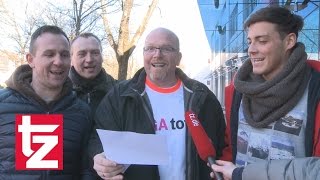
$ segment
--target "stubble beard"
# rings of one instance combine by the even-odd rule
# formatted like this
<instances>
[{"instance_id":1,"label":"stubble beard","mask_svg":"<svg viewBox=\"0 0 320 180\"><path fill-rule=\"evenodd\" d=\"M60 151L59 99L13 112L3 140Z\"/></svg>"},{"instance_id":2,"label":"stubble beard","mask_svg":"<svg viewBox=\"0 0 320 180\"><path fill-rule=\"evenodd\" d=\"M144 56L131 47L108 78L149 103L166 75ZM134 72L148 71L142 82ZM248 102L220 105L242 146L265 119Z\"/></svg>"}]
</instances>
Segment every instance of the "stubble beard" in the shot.
<instances>
[{"instance_id":1,"label":"stubble beard","mask_svg":"<svg viewBox=\"0 0 320 180\"><path fill-rule=\"evenodd\" d=\"M165 79L166 75L166 73L164 72L151 72L150 75L150 79L153 81L159 81L160 80L161 81Z\"/></svg>"}]
</instances>

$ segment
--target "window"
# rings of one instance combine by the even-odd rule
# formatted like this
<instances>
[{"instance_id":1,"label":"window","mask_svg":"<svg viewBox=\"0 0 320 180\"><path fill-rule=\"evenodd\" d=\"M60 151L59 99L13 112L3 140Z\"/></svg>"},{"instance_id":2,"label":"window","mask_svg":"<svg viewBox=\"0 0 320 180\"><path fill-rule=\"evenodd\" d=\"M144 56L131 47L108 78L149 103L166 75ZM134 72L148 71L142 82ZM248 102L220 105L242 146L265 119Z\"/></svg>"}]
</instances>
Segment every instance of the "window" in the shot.
<instances>
[{"instance_id":1,"label":"window","mask_svg":"<svg viewBox=\"0 0 320 180\"><path fill-rule=\"evenodd\" d=\"M230 40L232 36L236 33L238 25L238 17L237 19L238 13L238 3L233 10L230 16L229 32L231 33L229 34Z\"/></svg>"},{"instance_id":2,"label":"window","mask_svg":"<svg viewBox=\"0 0 320 180\"><path fill-rule=\"evenodd\" d=\"M257 5L257 0L245 0L244 3L244 11L243 16L244 14L244 20L251 14L256 7Z\"/></svg>"}]
</instances>

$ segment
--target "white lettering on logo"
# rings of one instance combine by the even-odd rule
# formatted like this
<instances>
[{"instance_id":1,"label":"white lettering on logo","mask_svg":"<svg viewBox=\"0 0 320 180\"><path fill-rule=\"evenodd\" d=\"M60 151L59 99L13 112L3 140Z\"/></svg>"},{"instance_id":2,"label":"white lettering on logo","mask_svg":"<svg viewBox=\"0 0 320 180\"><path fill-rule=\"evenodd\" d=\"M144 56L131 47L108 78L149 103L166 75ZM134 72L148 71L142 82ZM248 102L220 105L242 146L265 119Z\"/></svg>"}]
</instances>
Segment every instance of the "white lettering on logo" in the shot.
<instances>
[{"instance_id":1,"label":"white lettering on logo","mask_svg":"<svg viewBox=\"0 0 320 180\"><path fill-rule=\"evenodd\" d=\"M31 117L29 116L22 116L22 124L18 126L18 131L22 133L22 151L25 156L30 157L27 161L26 163L26 167L29 168L57 168L58 166L58 160L43 160L43 159L58 143L58 136L56 135L32 135L32 139L31 137L31 133L34 132L51 132L55 131L58 127L60 125L31 125ZM43 144L39 150L35 152L31 148L31 143L43 143Z\"/></svg>"},{"instance_id":2,"label":"white lettering on logo","mask_svg":"<svg viewBox=\"0 0 320 180\"><path fill-rule=\"evenodd\" d=\"M199 126L199 121L197 119L195 114L194 113L190 113L189 116L194 127L195 126Z\"/></svg>"}]
</instances>

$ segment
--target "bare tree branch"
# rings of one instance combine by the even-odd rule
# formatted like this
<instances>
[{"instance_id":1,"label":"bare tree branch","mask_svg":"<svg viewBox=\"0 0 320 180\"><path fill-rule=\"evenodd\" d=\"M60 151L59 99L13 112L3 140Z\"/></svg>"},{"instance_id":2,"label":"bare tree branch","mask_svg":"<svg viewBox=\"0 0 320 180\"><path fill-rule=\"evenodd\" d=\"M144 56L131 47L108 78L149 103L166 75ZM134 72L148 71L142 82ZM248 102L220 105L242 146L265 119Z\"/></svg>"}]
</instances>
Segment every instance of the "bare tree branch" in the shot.
<instances>
[{"instance_id":1,"label":"bare tree branch","mask_svg":"<svg viewBox=\"0 0 320 180\"><path fill-rule=\"evenodd\" d=\"M146 27L147 24L154 10L157 6L159 0L153 0L145 16L144 17L144 18L140 24L140 25L135 34L130 43L130 45L135 45L139 39L142 33L145 31Z\"/></svg>"},{"instance_id":2,"label":"bare tree branch","mask_svg":"<svg viewBox=\"0 0 320 180\"><path fill-rule=\"evenodd\" d=\"M103 22L109 44L110 44L114 51L118 62L119 67L118 74L118 79L121 80L126 79L127 75L128 65L129 58L135 48L138 41L145 30L149 20L152 14L158 3L158 0L152 0L152 1L137 30L136 30L132 39L130 39L130 29L133 29L130 27L131 12L134 7L134 0L119 0L119 5L122 10L122 14L117 33L111 31L110 23L108 18L107 13L106 7L102 9L101 15L103 19ZM101 4L105 4L105 0L100 0ZM117 38L117 43L116 41Z\"/></svg>"},{"instance_id":3,"label":"bare tree branch","mask_svg":"<svg viewBox=\"0 0 320 180\"><path fill-rule=\"evenodd\" d=\"M114 50L116 53L117 51L117 44L115 43L114 36L112 34L111 30L109 26L109 22L107 16L107 12L106 7L105 5L102 9L102 14L104 15L102 15L104 27L107 35L107 39L110 45ZM105 0L100 0L100 1L102 5L106 4Z\"/></svg>"},{"instance_id":4,"label":"bare tree branch","mask_svg":"<svg viewBox=\"0 0 320 180\"><path fill-rule=\"evenodd\" d=\"M62 27L71 39L82 32L86 31L98 33L99 35L103 35L102 40L106 39L113 50L118 63L118 79L126 79L128 67L132 69L134 65L132 63L128 63L130 57L139 39L145 30L149 20L157 5L159 0L147 0L151 3L146 9L146 13L142 16L141 21L136 30L131 27L133 18L135 14L131 14L136 6L133 0L77 0L67 1L71 4L67 5L68 6L52 3L48 3L43 11L37 16L31 16L28 10L28 6L25 7L25 12L26 16L24 22L18 22L15 18L14 14L5 7L5 0L0 0L0 26L10 27L11 29L10 33L4 34L8 37L16 44L16 51L23 60L31 34L36 27L45 24L53 24L57 26ZM111 24L109 17L111 16L110 13L118 13L121 15L119 24L115 25Z\"/></svg>"},{"instance_id":5,"label":"bare tree branch","mask_svg":"<svg viewBox=\"0 0 320 180\"><path fill-rule=\"evenodd\" d=\"M26 63L24 58L26 54L32 31L36 28L41 25L43 21L40 17L34 18L38 15L30 15L28 12L29 9L28 4L25 6L25 10L24 10L26 15L25 20L20 22L15 16L14 12L9 10L6 6L3 0L0 0L0 2L2 22L6 29L10 29L7 33L6 37L10 39L13 43L14 44L14 48L18 58L13 59L16 67L22 64Z\"/></svg>"}]
</instances>

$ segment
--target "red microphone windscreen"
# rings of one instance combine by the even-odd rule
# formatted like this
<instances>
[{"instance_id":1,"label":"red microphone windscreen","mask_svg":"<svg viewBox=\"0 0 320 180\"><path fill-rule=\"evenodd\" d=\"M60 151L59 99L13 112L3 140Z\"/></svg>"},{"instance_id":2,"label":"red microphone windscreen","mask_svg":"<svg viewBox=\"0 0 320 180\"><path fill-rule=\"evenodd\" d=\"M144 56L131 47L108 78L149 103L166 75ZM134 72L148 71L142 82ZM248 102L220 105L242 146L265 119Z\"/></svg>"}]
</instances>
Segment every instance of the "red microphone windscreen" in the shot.
<instances>
[{"instance_id":1,"label":"red microphone windscreen","mask_svg":"<svg viewBox=\"0 0 320 180\"><path fill-rule=\"evenodd\" d=\"M186 123L192 138L197 150L199 155L201 159L207 162L209 156L211 156L215 157L216 155L215 149L214 148L210 140L202 126L197 117L195 113L188 111L185 113Z\"/></svg>"}]
</instances>

